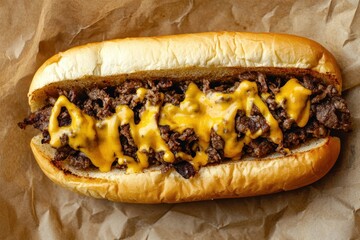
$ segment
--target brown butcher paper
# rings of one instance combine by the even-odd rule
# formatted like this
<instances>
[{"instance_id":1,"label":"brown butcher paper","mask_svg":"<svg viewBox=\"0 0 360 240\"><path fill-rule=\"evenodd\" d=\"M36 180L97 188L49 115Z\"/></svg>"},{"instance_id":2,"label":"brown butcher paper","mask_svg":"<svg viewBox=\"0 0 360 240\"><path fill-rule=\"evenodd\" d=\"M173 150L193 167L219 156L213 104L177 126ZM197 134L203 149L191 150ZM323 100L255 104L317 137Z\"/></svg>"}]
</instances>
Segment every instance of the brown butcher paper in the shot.
<instances>
[{"instance_id":1,"label":"brown butcher paper","mask_svg":"<svg viewBox=\"0 0 360 240\"><path fill-rule=\"evenodd\" d=\"M300 1L226 1L128 0L120 1L106 0L102 1L68 0L53 1L41 0L5 0L0 3L0 111L0 140L0 239L356 239L360 238L360 57L360 18L359 1L314 1L310 0ZM60 51L86 43L124 37L150 36L207 31L230 31L275 32L294 34L310 38L320 43L333 53L342 70L344 94L352 114L353 130L348 134L341 134L342 146L340 157L331 171L321 180L309 186L296 190L263 196L238 199L229 199L176 204L141 205L118 203L95 199L76 194L53 184L41 171L35 161L29 146L30 139L39 132L29 127L24 131L16 126L29 112L27 93L32 77L39 66L48 58Z\"/></svg>"}]
</instances>

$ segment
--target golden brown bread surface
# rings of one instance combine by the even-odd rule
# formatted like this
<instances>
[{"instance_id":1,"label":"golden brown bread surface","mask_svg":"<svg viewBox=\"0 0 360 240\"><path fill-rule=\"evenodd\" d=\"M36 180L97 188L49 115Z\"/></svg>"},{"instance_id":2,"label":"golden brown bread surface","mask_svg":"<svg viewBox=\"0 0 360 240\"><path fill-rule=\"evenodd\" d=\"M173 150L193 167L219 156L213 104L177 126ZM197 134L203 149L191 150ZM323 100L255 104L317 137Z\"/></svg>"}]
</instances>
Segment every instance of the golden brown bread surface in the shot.
<instances>
[{"instance_id":1,"label":"golden brown bread surface","mask_svg":"<svg viewBox=\"0 0 360 240\"><path fill-rule=\"evenodd\" d=\"M263 71L267 73L310 74L333 85L340 91L342 82L340 71L333 56L318 43L301 37L279 34L220 32L146 38L131 38L95 43L73 48L52 57L41 66L35 75L29 90L29 102L32 112L44 106L46 96L56 87L87 86L104 82L115 84L130 79L144 79L158 77L171 77L190 80L206 76L217 78L245 71ZM203 167L193 178L185 179L173 170L163 174L157 169L153 168L138 174L126 174L118 168L105 174L98 171L81 171L69 168L65 161L63 167L66 171L57 168L50 162L55 152L49 145L41 144L41 136L33 137L31 147L39 166L51 180L71 190L98 198L106 198L114 201L148 203L193 201L209 199L253 196L298 188L316 181L326 174L334 164L340 152L340 142L338 138L330 137L313 141L307 145L303 145L288 156L276 154L260 160L248 159Z\"/></svg>"},{"instance_id":2,"label":"golden brown bread surface","mask_svg":"<svg viewBox=\"0 0 360 240\"><path fill-rule=\"evenodd\" d=\"M36 110L42 106L43 93L46 86L66 83L67 85L78 84L84 85L106 79L110 81L122 81L129 76L138 78L176 75L180 79L187 79L207 75L221 76L234 69L246 71L262 68L267 71L280 70L295 73L301 71L306 71L334 85L341 92L342 81L340 71L334 58L324 47L314 41L301 37L283 34L263 33L216 32L188 34L169 36L133 38L121 39L89 44L73 48L57 54L45 62L35 74L28 93L29 101L32 111ZM76 80L81 80L79 84Z\"/></svg>"},{"instance_id":3,"label":"golden brown bread surface","mask_svg":"<svg viewBox=\"0 0 360 240\"><path fill-rule=\"evenodd\" d=\"M32 150L39 165L46 175L54 182L73 191L97 198L104 198L114 201L144 203L168 203L190 201L196 201L209 199L243 197L259 195L295 189L315 182L326 174L334 164L339 154L340 148L340 142L338 138L330 137L313 141L295 150L290 156L273 155L260 160L252 159L245 159L204 167L191 179L185 179L173 170L165 174L155 169L136 174L126 174L122 171L117 169L108 173L102 173L98 171L85 172L68 168L65 172L54 166L51 162L54 151L49 145L41 145L41 136L33 137L31 144Z\"/></svg>"}]
</instances>

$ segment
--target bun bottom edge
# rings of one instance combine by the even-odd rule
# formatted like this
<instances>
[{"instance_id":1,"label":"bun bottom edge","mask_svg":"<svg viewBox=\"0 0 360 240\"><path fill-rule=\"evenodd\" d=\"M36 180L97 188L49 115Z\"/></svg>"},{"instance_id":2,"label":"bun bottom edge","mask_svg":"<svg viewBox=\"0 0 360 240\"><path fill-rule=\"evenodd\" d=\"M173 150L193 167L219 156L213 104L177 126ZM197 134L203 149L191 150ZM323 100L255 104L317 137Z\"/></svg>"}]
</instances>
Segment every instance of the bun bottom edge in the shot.
<instances>
[{"instance_id":1,"label":"bun bottom edge","mask_svg":"<svg viewBox=\"0 0 360 240\"><path fill-rule=\"evenodd\" d=\"M70 190L96 198L103 198L113 201L135 203L170 203L195 201L225 198L247 197L291 190L308 185L320 179L332 168L338 157L340 150L340 140L336 137L329 137L316 140L294 150L292 154L285 156L277 154L261 159L246 159L238 161L233 161L201 168L195 176L189 179L185 179L176 172L172 170L166 173L162 173L158 170L151 170L136 174L127 174L119 170L103 173L96 171L62 170L54 166L51 161L54 151L48 144L41 144L41 136L36 136L32 140L30 145L36 160L43 172L54 182Z\"/></svg>"}]
</instances>

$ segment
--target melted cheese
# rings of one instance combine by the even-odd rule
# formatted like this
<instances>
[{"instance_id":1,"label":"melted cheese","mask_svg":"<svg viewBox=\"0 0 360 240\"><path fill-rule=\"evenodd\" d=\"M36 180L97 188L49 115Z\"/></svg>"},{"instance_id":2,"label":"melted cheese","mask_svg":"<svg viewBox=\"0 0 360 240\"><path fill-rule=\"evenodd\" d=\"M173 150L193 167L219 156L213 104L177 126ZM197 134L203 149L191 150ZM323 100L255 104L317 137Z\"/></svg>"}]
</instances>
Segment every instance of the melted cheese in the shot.
<instances>
[{"instance_id":1,"label":"melted cheese","mask_svg":"<svg viewBox=\"0 0 360 240\"><path fill-rule=\"evenodd\" d=\"M73 104L64 96L60 96L52 109L49 125L49 131L51 139L50 145L57 148L61 146L60 137L65 134L69 137L69 145L74 149L79 150L85 154L92 162L95 166L99 167L100 171L109 171L114 160L117 159L119 164L127 164L127 173L139 172L148 166L148 158L145 152L149 152L150 148L157 152L164 152L163 159L167 162L173 162L175 157L161 137L157 122L156 116L158 115L160 106L152 106L147 102L145 106L145 110L140 117L141 119L138 124L134 124L134 113L128 106L124 105L118 106L114 115L104 120L97 121L93 118L83 113L77 106ZM118 127L125 124L129 124L132 137L138 148L137 155L138 161L130 157L123 154L120 139ZM60 113L62 107L65 107L68 111L72 120L71 125L60 127L57 118ZM146 93L146 89L139 89L137 92L139 100L143 99Z\"/></svg>"},{"instance_id":2,"label":"melted cheese","mask_svg":"<svg viewBox=\"0 0 360 240\"><path fill-rule=\"evenodd\" d=\"M310 100L309 98L312 92L304 87L294 78L292 78L281 88L279 93L275 95L275 100L278 104L282 105L291 119L295 120L295 121L299 127L304 127L307 123L309 119L310 113Z\"/></svg>"},{"instance_id":3,"label":"melted cheese","mask_svg":"<svg viewBox=\"0 0 360 240\"><path fill-rule=\"evenodd\" d=\"M209 146L211 129L214 129L219 136L221 136L225 143L224 150L224 156L228 158L239 159L241 156L243 146L263 134L261 129L254 133L247 130L244 138L239 139L235 130L235 118L238 110L243 110L249 118L253 105L257 106L263 116L270 127L270 134L269 139L278 144L282 141L283 136L277 122L271 114L267 106L261 99L258 94L257 86L255 82L243 81L233 93L223 93L213 92L206 95L199 89L196 84L190 83L186 92L184 101L178 106L167 104L162 108L159 125L169 125L171 129L181 133L187 128L192 128L199 137L199 150L191 162L196 169L201 166L206 165L208 160L208 156L205 152Z\"/></svg>"},{"instance_id":4,"label":"melted cheese","mask_svg":"<svg viewBox=\"0 0 360 240\"><path fill-rule=\"evenodd\" d=\"M102 171L109 171L116 158L119 164L126 165L128 173L139 172L148 167L149 163L147 153L151 148L156 152L162 152L164 161L172 163L177 157L188 161L197 169L208 163L208 156L205 151L209 148L211 128L225 141L224 153L225 157L238 160L241 156L243 147L252 140L261 136L265 137L261 129L254 133L248 130L243 138L239 140L235 128L235 118L238 110L244 111L249 118L254 104L263 116L270 127L270 132L265 136L271 141L277 144L282 143L283 135L278 125L268 108L259 95L256 83L248 81L242 81L236 90L232 93L226 93L212 92L205 95L194 83L190 83L186 92L184 101L178 107L167 103L162 109L160 105L155 106L146 101L145 108L141 115L139 124L135 124L133 111L126 105L118 106L114 115L103 120L96 120L92 117L84 113L64 96L60 96L53 107L49 123L50 145L58 149L62 144L60 138L65 134L69 139L69 145L73 148L82 152ZM158 125L169 125L170 129L181 133L187 128L193 128L199 138L198 149L194 157L182 152L178 152L174 155L161 137ZM285 103L289 114L299 121L299 125L305 122L307 107L303 108L303 104L307 106L309 93L292 80L284 86L276 97L278 102ZM137 159L123 154L118 127L129 123L131 135L138 149L136 153ZM60 127L57 118L63 107L67 109L72 120L69 126ZM148 90L140 87L137 91L137 101L144 101ZM294 115L295 110L300 108L301 114ZM301 104L296 109L295 102ZM264 94L263 99L269 96ZM296 88L293 92L290 88Z\"/></svg>"}]
</instances>

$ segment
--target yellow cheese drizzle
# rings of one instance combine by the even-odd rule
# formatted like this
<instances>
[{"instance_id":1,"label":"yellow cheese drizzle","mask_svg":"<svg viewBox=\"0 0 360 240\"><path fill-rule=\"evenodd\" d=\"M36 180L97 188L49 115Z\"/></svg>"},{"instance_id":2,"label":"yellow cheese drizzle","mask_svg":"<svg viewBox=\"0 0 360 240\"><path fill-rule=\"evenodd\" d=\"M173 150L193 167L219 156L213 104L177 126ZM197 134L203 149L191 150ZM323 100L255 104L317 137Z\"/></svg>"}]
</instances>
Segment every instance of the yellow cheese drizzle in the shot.
<instances>
[{"instance_id":1,"label":"yellow cheese drizzle","mask_svg":"<svg viewBox=\"0 0 360 240\"><path fill-rule=\"evenodd\" d=\"M97 121L93 118L81 112L81 110L64 96L60 96L54 106L50 117L49 130L51 139L50 145L57 148L61 146L60 137L64 134L68 135L69 139L69 145L74 149L79 150L85 154L92 162L96 166L103 172L109 171L113 162L117 158L119 164L127 164L127 173L138 172L148 167L148 156L143 152L147 152L152 148L157 152L164 151L163 159L167 162L174 162L174 156L162 138L158 127L156 117L159 112L160 106L151 106L148 101L145 106L145 111L142 113L140 122L135 125L133 112L127 105L121 105L116 108L116 113L112 116L104 120ZM123 154L118 131L119 125L130 124L130 131L135 143L138 147L137 155L138 161L129 156ZM72 120L71 125L60 127L57 118L61 111L61 107L65 107L68 111ZM146 93L146 89L141 88L137 90L139 101L143 99Z\"/></svg>"},{"instance_id":2,"label":"yellow cheese drizzle","mask_svg":"<svg viewBox=\"0 0 360 240\"><path fill-rule=\"evenodd\" d=\"M238 110L243 110L249 118L253 105L257 106L263 116L270 127L270 132L269 139L275 143L279 144L282 140L283 136L277 122L271 114L266 104L259 97L256 82L242 81L238 88L232 93L221 93L215 92L205 95L194 83L190 83L186 92L184 101L178 106L167 104L162 108L159 125L169 125L171 129L181 133L187 128L193 128L195 132L199 137L199 150L191 162L196 169L206 164L208 160L208 156L205 152L209 146L211 129L213 128L218 135L221 136L225 143L224 150L224 156L228 158L239 159L241 156L243 146L263 134L261 129L254 133L247 130L244 138L238 139L235 129L235 118ZM180 154L184 158L184 152Z\"/></svg>"},{"instance_id":3,"label":"yellow cheese drizzle","mask_svg":"<svg viewBox=\"0 0 360 240\"><path fill-rule=\"evenodd\" d=\"M257 107L270 127L270 134L266 135L269 140L277 144L282 143L283 135L276 121L259 95L256 83L245 80L241 82L237 89L232 93L225 93L213 92L206 94L199 90L195 83L190 83L186 92L184 101L178 107L167 103L162 109L160 105L154 106L146 102L145 109L142 113L138 124L134 124L134 113L127 105L118 106L114 115L103 120L96 120L92 117L84 113L64 96L60 96L53 107L49 123L50 145L56 148L61 147L60 137L65 134L69 137L69 145L73 148L82 152L103 172L109 171L114 160L118 158L118 163L127 165L127 173L139 172L148 167L148 158L146 154L151 148L156 152L164 152L163 160L170 163L178 157L188 161L197 169L207 164L208 160L206 150L209 146L211 128L224 139L225 144L224 153L225 157L238 160L241 156L243 146L251 141L263 135L262 129L252 134L249 129L243 138L239 140L235 128L235 117L238 110L242 110L249 118L253 104ZM169 125L170 129L180 132L192 127L199 138L198 150L195 157L179 152L174 155L161 137L158 125ZM286 109L292 113L296 108L302 110L301 125L306 121L306 111L309 111L308 102L304 97L310 90L300 88L298 82L290 82L282 88L276 99L283 103L286 99ZM138 149L137 154L137 160L123 154L118 128L125 124L129 124L131 134ZM60 127L57 118L63 106L67 109L72 120L69 126ZM146 97L147 90L140 87L137 91L137 97L140 102ZM291 87L296 88L295 94ZM298 115L293 118L299 119Z\"/></svg>"},{"instance_id":4,"label":"yellow cheese drizzle","mask_svg":"<svg viewBox=\"0 0 360 240\"><path fill-rule=\"evenodd\" d=\"M275 100L278 104L282 105L291 119L295 120L295 121L299 127L304 127L307 123L309 119L310 113L310 101L309 97L312 93L311 90L307 89L300 84L295 78L292 78L281 88L279 93L275 95Z\"/></svg>"}]
</instances>

